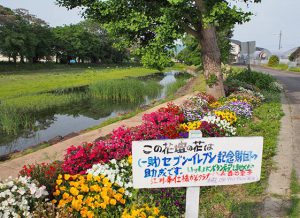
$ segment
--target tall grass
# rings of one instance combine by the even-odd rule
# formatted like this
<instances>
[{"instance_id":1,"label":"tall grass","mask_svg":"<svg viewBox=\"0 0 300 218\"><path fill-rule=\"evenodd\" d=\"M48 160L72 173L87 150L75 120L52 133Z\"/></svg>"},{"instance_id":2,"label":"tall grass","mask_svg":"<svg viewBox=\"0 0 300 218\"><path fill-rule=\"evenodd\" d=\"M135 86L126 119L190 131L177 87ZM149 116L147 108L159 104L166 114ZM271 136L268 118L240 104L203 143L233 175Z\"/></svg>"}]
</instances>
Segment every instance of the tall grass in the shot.
<instances>
[{"instance_id":1,"label":"tall grass","mask_svg":"<svg viewBox=\"0 0 300 218\"><path fill-rule=\"evenodd\" d=\"M185 78L178 78L175 83L173 83L167 86L166 96L167 95L169 97L175 94L178 90L179 89L185 85L187 81L187 79Z\"/></svg>"},{"instance_id":2,"label":"tall grass","mask_svg":"<svg viewBox=\"0 0 300 218\"><path fill-rule=\"evenodd\" d=\"M16 98L9 99L4 101L0 104L0 129L7 134L17 135L21 129L33 129L37 118L39 117L38 114L59 107L66 105L70 105L73 103L81 101L88 96L82 93L78 94L68 94L58 95L47 93L38 95L24 96Z\"/></svg>"},{"instance_id":3,"label":"tall grass","mask_svg":"<svg viewBox=\"0 0 300 218\"><path fill-rule=\"evenodd\" d=\"M141 81L133 79L128 79L126 80L118 80L104 81L100 81L94 84L90 85L89 89L92 96L104 100L109 100L117 102L123 101L132 102L138 102L143 101L145 96L153 96L158 94L160 90L160 85L153 81L151 81L144 83Z\"/></svg>"}]
</instances>

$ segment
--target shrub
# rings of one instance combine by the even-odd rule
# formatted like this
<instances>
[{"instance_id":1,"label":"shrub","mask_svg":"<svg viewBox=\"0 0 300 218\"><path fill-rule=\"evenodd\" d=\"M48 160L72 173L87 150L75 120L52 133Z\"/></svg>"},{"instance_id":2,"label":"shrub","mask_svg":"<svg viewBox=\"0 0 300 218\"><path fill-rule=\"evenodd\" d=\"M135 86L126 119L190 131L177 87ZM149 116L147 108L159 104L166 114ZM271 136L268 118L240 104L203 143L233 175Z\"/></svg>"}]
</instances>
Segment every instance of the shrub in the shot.
<instances>
[{"instance_id":1,"label":"shrub","mask_svg":"<svg viewBox=\"0 0 300 218\"><path fill-rule=\"evenodd\" d=\"M273 67L277 66L279 64L279 60L278 56L274 55L272 55L269 60L268 62L268 66Z\"/></svg>"},{"instance_id":2,"label":"shrub","mask_svg":"<svg viewBox=\"0 0 300 218\"><path fill-rule=\"evenodd\" d=\"M226 83L226 85L231 83L233 81L237 80L242 82L240 85L242 86L247 89L255 89L254 87L250 88L251 87L244 87L243 84L243 83L247 83L256 87L261 90L272 90L271 85L271 83L276 81L276 79L270 75L257 72L254 71L250 72L246 70L242 70L238 72L235 72L229 75L225 83Z\"/></svg>"}]
</instances>

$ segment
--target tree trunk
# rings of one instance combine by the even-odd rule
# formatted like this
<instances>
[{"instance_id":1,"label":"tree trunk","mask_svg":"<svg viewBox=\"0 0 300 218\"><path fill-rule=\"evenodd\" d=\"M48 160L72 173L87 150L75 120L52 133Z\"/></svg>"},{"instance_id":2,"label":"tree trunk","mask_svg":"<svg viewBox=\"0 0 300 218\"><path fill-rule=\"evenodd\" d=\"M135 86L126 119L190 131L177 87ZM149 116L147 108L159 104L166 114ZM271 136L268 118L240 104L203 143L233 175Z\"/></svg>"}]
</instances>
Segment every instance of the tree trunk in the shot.
<instances>
[{"instance_id":1,"label":"tree trunk","mask_svg":"<svg viewBox=\"0 0 300 218\"><path fill-rule=\"evenodd\" d=\"M225 94L223 82L223 78L221 70L221 66L220 51L218 46L217 41L216 31L214 26L209 26L205 28L203 27L202 26L200 33L199 39L201 47L202 58L202 62L204 70L204 74L208 84L207 85L207 93L217 98L225 96Z\"/></svg>"}]
</instances>

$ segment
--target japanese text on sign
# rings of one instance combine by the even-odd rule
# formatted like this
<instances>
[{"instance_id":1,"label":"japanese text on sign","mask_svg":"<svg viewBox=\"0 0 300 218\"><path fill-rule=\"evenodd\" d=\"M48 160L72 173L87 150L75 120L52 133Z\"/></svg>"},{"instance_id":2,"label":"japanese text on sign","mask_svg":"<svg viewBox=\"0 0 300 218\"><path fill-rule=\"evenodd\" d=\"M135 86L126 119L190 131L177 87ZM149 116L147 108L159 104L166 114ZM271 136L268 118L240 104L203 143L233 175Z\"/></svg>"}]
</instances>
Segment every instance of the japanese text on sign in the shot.
<instances>
[{"instance_id":1,"label":"japanese text on sign","mask_svg":"<svg viewBox=\"0 0 300 218\"><path fill-rule=\"evenodd\" d=\"M187 139L165 140L141 141L135 141L132 146L133 152L133 181L135 189L136 188L182 187L197 186L226 185L248 183L260 180L263 141L262 137L225 137L223 138L199 138Z\"/></svg>"}]
</instances>

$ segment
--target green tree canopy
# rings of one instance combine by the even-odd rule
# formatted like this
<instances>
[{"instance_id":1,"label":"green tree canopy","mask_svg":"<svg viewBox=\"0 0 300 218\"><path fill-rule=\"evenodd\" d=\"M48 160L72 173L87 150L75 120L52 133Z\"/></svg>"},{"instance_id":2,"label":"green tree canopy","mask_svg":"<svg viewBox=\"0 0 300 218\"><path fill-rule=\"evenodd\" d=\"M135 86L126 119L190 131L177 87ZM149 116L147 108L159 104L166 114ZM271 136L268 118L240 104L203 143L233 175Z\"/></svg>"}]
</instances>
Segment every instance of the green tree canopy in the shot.
<instances>
[{"instance_id":1,"label":"green tree canopy","mask_svg":"<svg viewBox=\"0 0 300 218\"><path fill-rule=\"evenodd\" d=\"M93 18L104 24L106 29L112 34L123 38L119 44L124 46L137 48L137 52L143 55L142 61L145 65L157 67L167 65L166 57L170 54L169 48L173 48L175 40L182 37L185 32L193 36L201 46L202 60L206 78L209 78L211 74L215 74L218 78L217 83L207 91L216 96L220 96L224 95L223 81L221 73L220 60L220 51L217 44L215 26L226 28L235 24L244 22L249 20L250 13L243 11L232 5L230 1L222 0L197 0L193 1L189 0L116 0L56 0L59 4L70 9L77 7L82 7L86 16ZM243 2L252 2L249 0L243 0ZM261 0L252 0L258 2Z\"/></svg>"}]
</instances>

